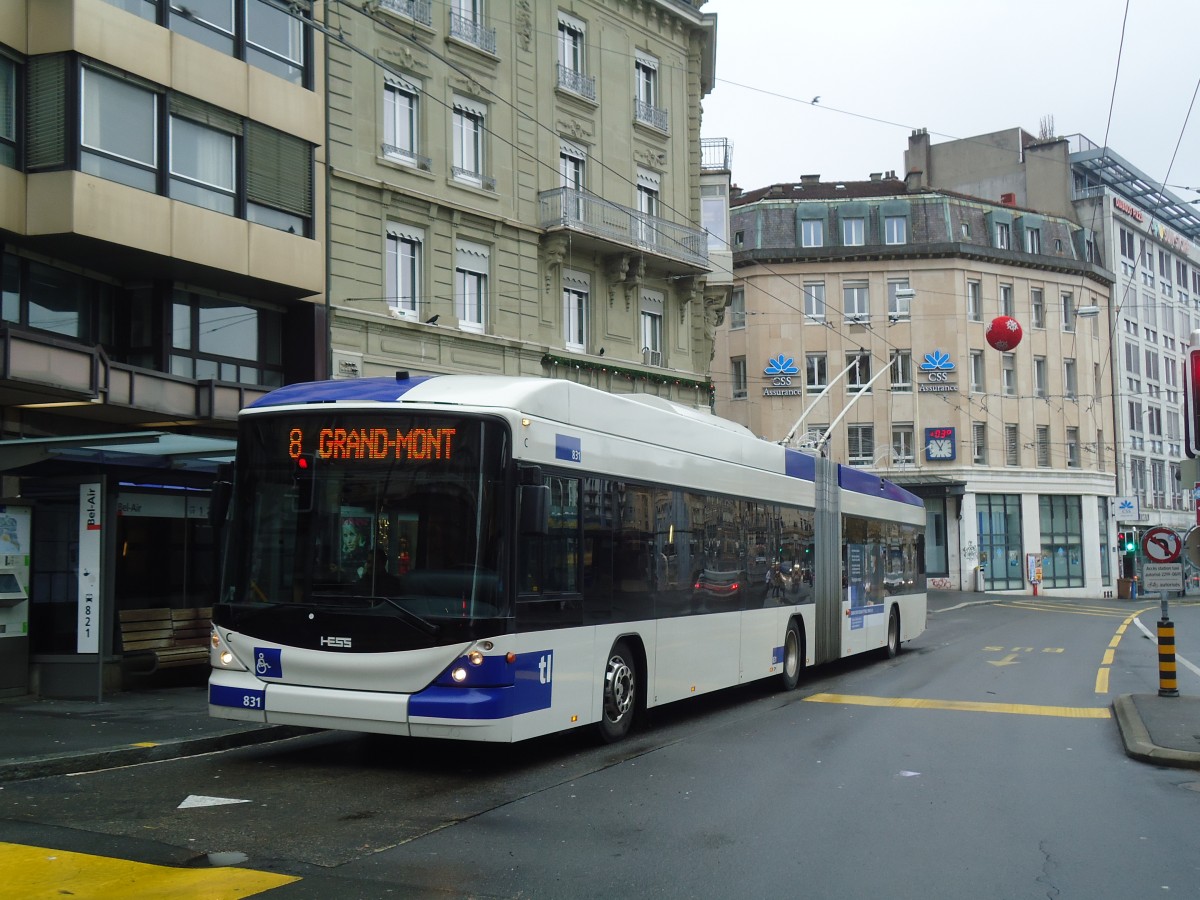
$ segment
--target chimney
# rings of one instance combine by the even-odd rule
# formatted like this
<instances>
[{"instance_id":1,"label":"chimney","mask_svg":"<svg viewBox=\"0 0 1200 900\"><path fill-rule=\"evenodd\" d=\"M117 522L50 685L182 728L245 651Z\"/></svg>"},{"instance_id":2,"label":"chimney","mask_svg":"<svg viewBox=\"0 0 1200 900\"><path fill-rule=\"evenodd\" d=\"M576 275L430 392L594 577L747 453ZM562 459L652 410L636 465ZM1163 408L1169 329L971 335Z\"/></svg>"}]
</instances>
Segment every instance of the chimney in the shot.
<instances>
[{"instance_id":1,"label":"chimney","mask_svg":"<svg viewBox=\"0 0 1200 900\"><path fill-rule=\"evenodd\" d=\"M870 180L873 182L877 182L882 181L883 173L879 172L870 173Z\"/></svg>"},{"instance_id":2,"label":"chimney","mask_svg":"<svg viewBox=\"0 0 1200 900\"><path fill-rule=\"evenodd\" d=\"M801 184L818 184L820 181L820 175L818 174L801 175Z\"/></svg>"}]
</instances>

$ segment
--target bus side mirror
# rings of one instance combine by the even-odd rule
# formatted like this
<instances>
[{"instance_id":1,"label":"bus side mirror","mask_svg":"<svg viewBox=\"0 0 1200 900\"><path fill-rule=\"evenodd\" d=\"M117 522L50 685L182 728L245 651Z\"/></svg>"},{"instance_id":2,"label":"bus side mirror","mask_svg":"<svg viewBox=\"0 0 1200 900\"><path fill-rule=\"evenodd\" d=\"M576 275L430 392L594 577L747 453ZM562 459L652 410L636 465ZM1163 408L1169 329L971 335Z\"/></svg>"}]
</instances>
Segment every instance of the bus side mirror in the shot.
<instances>
[{"instance_id":1,"label":"bus side mirror","mask_svg":"<svg viewBox=\"0 0 1200 900\"><path fill-rule=\"evenodd\" d=\"M549 486L545 485L522 484L519 490L520 516L520 531L522 535L533 536L546 536L549 532L550 492Z\"/></svg>"},{"instance_id":2,"label":"bus side mirror","mask_svg":"<svg viewBox=\"0 0 1200 900\"><path fill-rule=\"evenodd\" d=\"M219 530L226 521L233 491L232 474L232 466L228 464L222 464L218 466L216 478L212 485L208 513L209 524L215 530Z\"/></svg>"}]
</instances>

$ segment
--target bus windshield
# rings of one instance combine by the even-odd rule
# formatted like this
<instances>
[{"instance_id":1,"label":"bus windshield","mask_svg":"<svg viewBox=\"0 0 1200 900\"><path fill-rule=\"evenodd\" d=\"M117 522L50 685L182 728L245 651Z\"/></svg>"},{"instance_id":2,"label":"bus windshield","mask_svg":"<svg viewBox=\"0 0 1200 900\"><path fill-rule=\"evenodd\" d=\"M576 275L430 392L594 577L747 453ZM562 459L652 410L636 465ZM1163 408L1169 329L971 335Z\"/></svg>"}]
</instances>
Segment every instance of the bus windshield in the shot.
<instances>
[{"instance_id":1,"label":"bus windshield","mask_svg":"<svg viewBox=\"0 0 1200 900\"><path fill-rule=\"evenodd\" d=\"M324 410L253 417L240 424L234 514L230 520L221 601L235 608L326 608L349 614L356 610L398 618L432 637L447 618L474 620L509 616L502 578L508 553L501 524L504 513L503 476L508 447L506 426L496 420L398 412L332 414Z\"/></svg>"}]
</instances>

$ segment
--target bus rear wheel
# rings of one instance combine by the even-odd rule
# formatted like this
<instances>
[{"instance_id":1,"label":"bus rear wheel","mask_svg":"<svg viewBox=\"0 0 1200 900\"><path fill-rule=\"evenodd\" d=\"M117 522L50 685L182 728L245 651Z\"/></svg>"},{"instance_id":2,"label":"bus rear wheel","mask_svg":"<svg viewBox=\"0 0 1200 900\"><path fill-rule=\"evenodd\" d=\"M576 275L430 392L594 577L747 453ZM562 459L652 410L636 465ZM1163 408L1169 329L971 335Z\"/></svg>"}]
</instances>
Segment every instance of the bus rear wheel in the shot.
<instances>
[{"instance_id":1,"label":"bus rear wheel","mask_svg":"<svg viewBox=\"0 0 1200 900\"><path fill-rule=\"evenodd\" d=\"M787 691L795 690L799 685L804 666L804 647L799 627L794 619L788 625L783 645L782 671L779 677L782 690Z\"/></svg>"},{"instance_id":2,"label":"bus rear wheel","mask_svg":"<svg viewBox=\"0 0 1200 900\"><path fill-rule=\"evenodd\" d=\"M604 675L603 706L599 727L599 735L605 743L613 743L625 737L630 731L636 711L637 683L636 662L626 641L617 641L610 652Z\"/></svg>"},{"instance_id":3,"label":"bus rear wheel","mask_svg":"<svg viewBox=\"0 0 1200 900\"><path fill-rule=\"evenodd\" d=\"M887 642L884 648L884 657L890 659L895 658L898 654L900 650L900 617L898 609L893 605L889 615L887 638Z\"/></svg>"}]
</instances>

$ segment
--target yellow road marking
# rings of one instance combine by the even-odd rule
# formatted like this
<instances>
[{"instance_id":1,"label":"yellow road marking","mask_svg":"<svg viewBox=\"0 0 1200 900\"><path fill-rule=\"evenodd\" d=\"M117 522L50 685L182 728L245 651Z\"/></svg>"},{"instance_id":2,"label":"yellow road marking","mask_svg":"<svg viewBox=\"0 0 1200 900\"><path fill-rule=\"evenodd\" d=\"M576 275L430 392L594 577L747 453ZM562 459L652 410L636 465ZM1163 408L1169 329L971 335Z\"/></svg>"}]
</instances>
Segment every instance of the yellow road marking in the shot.
<instances>
[{"instance_id":1,"label":"yellow road marking","mask_svg":"<svg viewBox=\"0 0 1200 900\"><path fill-rule=\"evenodd\" d=\"M1111 719L1109 708L1087 708L966 701L939 700L916 698L892 698L821 693L804 698L807 702L814 702L890 708L929 709L982 712L1073 718Z\"/></svg>"},{"instance_id":2,"label":"yellow road marking","mask_svg":"<svg viewBox=\"0 0 1200 900\"><path fill-rule=\"evenodd\" d=\"M153 897L157 900L238 900L299 880L295 877L247 869L220 867L200 869L170 867L45 848L0 842L0 879L6 896L29 898L94 897Z\"/></svg>"},{"instance_id":3,"label":"yellow road marking","mask_svg":"<svg viewBox=\"0 0 1200 900\"><path fill-rule=\"evenodd\" d=\"M1106 667L1102 667L1098 669L1095 685L1095 693L1100 694L1106 694L1109 690L1109 677L1110 669Z\"/></svg>"},{"instance_id":4,"label":"yellow road marking","mask_svg":"<svg viewBox=\"0 0 1200 900\"><path fill-rule=\"evenodd\" d=\"M1116 630L1105 652L1097 672L1094 691L1097 694L1107 694L1109 690L1110 668L1115 658L1115 650L1119 645L1124 634L1135 618L1147 610L1141 610L1126 616Z\"/></svg>"}]
</instances>

